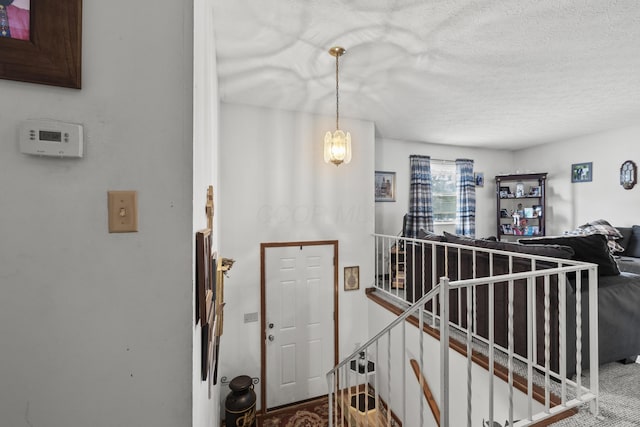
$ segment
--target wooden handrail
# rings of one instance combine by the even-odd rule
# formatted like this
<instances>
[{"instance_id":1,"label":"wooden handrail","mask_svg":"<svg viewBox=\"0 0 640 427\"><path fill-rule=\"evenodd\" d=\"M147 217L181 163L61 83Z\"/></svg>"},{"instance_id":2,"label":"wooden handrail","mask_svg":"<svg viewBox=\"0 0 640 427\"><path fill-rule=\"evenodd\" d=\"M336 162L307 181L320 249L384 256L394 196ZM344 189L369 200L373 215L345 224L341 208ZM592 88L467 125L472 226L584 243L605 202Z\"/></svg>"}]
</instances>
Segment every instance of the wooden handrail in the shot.
<instances>
[{"instance_id":1,"label":"wooden handrail","mask_svg":"<svg viewBox=\"0 0 640 427\"><path fill-rule=\"evenodd\" d=\"M419 364L415 359L410 359L410 363L416 376L416 377L421 384L423 393L434 417L438 427L440 426L440 411L437 403L431 391L426 379L422 373L420 369Z\"/></svg>"}]
</instances>

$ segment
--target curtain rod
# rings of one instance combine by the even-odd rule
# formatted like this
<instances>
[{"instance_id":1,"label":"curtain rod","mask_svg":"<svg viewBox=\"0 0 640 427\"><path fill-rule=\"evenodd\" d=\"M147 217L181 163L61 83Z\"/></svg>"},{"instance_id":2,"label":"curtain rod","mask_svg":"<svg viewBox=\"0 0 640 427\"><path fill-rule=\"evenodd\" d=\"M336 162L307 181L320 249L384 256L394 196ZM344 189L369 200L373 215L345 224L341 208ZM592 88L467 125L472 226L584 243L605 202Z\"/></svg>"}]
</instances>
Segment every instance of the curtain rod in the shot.
<instances>
[{"instance_id":1,"label":"curtain rod","mask_svg":"<svg viewBox=\"0 0 640 427\"><path fill-rule=\"evenodd\" d=\"M457 160L466 161L472 161L473 163L473 159L461 158L459 158L451 160L441 159L437 159L431 158L432 161L446 163L456 163Z\"/></svg>"},{"instance_id":2,"label":"curtain rod","mask_svg":"<svg viewBox=\"0 0 640 427\"><path fill-rule=\"evenodd\" d=\"M455 163L456 161L457 160L472 160L470 159L461 158L457 159L443 159L434 158L430 156L426 155L416 155L414 156L429 157L430 161L442 163Z\"/></svg>"}]
</instances>

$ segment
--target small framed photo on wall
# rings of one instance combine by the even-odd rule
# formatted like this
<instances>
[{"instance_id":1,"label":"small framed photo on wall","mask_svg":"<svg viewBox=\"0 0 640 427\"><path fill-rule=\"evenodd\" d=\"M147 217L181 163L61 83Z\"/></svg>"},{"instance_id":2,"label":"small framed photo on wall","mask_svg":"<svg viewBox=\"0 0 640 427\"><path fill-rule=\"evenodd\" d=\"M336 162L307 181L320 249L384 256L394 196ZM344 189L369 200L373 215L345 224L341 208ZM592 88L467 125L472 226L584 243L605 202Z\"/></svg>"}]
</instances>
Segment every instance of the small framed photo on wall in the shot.
<instances>
[{"instance_id":1,"label":"small framed photo on wall","mask_svg":"<svg viewBox=\"0 0 640 427\"><path fill-rule=\"evenodd\" d=\"M359 289L359 266L344 267L344 287L345 291L355 290Z\"/></svg>"},{"instance_id":2,"label":"small framed photo on wall","mask_svg":"<svg viewBox=\"0 0 640 427\"><path fill-rule=\"evenodd\" d=\"M482 172L476 172L478 173L474 173L475 186L478 187L484 187L484 173Z\"/></svg>"},{"instance_id":3,"label":"small framed photo on wall","mask_svg":"<svg viewBox=\"0 0 640 427\"><path fill-rule=\"evenodd\" d=\"M395 202L396 196L396 172L376 171L375 174L375 202Z\"/></svg>"},{"instance_id":4,"label":"small framed photo on wall","mask_svg":"<svg viewBox=\"0 0 640 427\"><path fill-rule=\"evenodd\" d=\"M586 163L582 163L572 164L571 169L571 183L586 182L591 182L592 180L593 169L592 162L588 162Z\"/></svg>"}]
</instances>

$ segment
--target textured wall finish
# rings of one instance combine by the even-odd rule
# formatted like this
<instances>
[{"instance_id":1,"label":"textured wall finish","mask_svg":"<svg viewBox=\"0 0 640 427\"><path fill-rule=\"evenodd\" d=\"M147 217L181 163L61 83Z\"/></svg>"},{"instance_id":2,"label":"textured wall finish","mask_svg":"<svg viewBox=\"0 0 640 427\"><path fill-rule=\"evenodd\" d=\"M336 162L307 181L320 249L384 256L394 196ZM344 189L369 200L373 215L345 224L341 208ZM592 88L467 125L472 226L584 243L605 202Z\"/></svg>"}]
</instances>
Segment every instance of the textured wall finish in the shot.
<instances>
[{"instance_id":1,"label":"textured wall finish","mask_svg":"<svg viewBox=\"0 0 640 427\"><path fill-rule=\"evenodd\" d=\"M257 1L245 0L230 1L216 0L214 8L221 100L228 102L331 115L336 110L333 59L326 50L335 45L344 46L348 52L341 60L340 82L341 116L373 120L380 137L469 146L478 145L496 148L514 148L581 135L621 125L640 114L640 18L640 2L630 0L613 2L596 0L578 2L538 1L534 2L462 1L371 0L348 1L344 0L302 1L280 0Z\"/></svg>"}]
</instances>

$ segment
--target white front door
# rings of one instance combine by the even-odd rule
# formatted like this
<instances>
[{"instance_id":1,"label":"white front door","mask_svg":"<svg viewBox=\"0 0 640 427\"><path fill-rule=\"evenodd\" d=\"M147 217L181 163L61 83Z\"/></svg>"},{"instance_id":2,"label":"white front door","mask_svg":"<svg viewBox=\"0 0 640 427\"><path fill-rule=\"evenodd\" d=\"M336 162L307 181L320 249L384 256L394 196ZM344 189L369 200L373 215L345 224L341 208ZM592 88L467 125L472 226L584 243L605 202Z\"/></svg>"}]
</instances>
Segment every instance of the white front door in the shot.
<instances>
[{"instance_id":1,"label":"white front door","mask_svg":"<svg viewBox=\"0 0 640 427\"><path fill-rule=\"evenodd\" d=\"M325 375L334 365L334 269L333 264L334 250L332 245L270 247L265 251L266 359L266 397L267 409L327 394L327 383Z\"/></svg>"}]
</instances>

